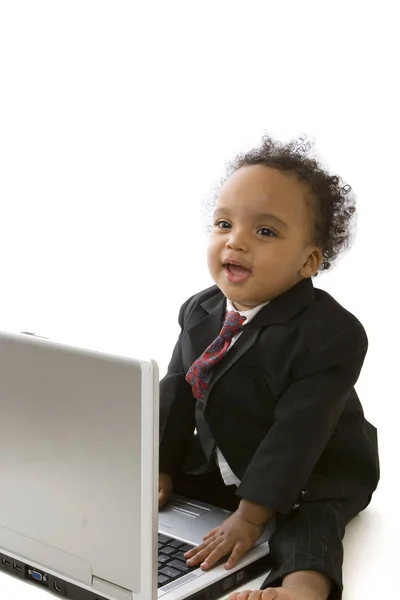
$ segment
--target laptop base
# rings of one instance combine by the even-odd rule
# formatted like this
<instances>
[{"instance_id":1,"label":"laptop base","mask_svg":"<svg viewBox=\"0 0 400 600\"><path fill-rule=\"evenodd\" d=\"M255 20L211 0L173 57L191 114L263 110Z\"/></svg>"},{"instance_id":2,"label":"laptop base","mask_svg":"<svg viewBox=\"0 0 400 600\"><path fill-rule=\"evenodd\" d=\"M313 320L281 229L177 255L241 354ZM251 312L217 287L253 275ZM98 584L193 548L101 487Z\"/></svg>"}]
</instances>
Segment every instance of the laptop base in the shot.
<instances>
[{"instance_id":1,"label":"laptop base","mask_svg":"<svg viewBox=\"0 0 400 600\"><path fill-rule=\"evenodd\" d=\"M3 553L0 553L0 571L29 582L48 591L61 598L68 598L72 600L108 600L105 597L64 580L62 578L53 576L45 571L41 570L19 560L17 560Z\"/></svg>"}]
</instances>

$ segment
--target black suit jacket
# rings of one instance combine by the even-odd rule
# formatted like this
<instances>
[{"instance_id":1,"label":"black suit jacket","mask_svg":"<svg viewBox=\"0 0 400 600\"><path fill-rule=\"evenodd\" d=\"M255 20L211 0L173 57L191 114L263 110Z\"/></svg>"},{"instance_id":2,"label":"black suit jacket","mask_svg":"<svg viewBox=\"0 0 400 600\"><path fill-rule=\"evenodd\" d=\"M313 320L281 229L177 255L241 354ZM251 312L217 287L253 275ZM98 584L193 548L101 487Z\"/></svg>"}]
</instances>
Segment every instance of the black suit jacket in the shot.
<instances>
[{"instance_id":1,"label":"black suit jacket","mask_svg":"<svg viewBox=\"0 0 400 600\"><path fill-rule=\"evenodd\" d=\"M215 369L205 401L196 401L184 376L192 364L219 333L226 311L226 299L216 285L189 298L181 308L179 316L181 332L165 377L160 385L160 471L174 476L179 469L194 473L204 471L213 459L216 444L241 482L237 492L241 497L277 510L284 514L289 512L302 496L307 501L330 499L347 500L364 494L367 503L379 480L379 467L376 430L365 418L354 387L359 375L367 350L367 338L361 323L324 291L314 288L310 278L301 282L265 306L243 330L242 334Z\"/></svg>"}]
</instances>

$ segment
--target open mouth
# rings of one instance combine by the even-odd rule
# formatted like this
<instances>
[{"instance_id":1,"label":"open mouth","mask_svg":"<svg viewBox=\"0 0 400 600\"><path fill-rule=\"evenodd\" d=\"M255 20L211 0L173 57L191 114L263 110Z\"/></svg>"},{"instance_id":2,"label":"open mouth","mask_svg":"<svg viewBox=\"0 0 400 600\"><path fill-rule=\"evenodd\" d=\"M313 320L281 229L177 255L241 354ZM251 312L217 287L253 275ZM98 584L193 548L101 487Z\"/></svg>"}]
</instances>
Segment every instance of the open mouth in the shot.
<instances>
[{"instance_id":1,"label":"open mouth","mask_svg":"<svg viewBox=\"0 0 400 600\"><path fill-rule=\"evenodd\" d=\"M240 283L248 279L252 272L248 269L239 265L230 263L225 263L224 268L225 274L228 280L229 281L235 283Z\"/></svg>"}]
</instances>

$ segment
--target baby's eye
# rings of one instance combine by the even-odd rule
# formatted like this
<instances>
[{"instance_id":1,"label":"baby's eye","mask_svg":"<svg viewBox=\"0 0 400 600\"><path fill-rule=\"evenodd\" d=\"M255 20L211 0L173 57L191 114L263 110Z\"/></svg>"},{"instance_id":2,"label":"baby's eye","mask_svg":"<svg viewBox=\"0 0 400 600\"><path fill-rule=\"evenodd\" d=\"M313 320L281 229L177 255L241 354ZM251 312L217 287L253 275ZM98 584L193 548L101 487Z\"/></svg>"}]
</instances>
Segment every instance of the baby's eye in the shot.
<instances>
[{"instance_id":1,"label":"baby's eye","mask_svg":"<svg viewBox=\"0 0 400 600\"><path fill-rule=\"evenodd\" d=\"M276 236L275 232L270 229L266 227L265 227L258 229L258 232L263 232L261 235L264 237L276 237Z\"/></svg>"},{"instance_id":2,"label":"baby's eye","mask_svg":"<svg viewBox=\"0 0 400 600\"><path fill-rule=\"evenodd\" d=\"M224 229L230 227L230 225L227 221L223 220L220 220L216 222L213 224L219 228Z\"/></svg>"}]
</instances>

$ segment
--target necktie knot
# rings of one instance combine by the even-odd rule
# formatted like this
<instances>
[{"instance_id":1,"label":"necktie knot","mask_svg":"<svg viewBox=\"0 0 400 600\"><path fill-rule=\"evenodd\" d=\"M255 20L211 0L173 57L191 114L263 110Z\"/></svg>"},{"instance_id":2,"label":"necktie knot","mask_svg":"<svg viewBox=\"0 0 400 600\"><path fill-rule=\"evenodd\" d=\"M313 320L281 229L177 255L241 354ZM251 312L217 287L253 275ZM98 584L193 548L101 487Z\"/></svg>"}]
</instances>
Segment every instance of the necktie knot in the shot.
<instances>
[{"instance_id":1,"label":"necktie knot","mask_svg":"<svg viewBox=\"0 0 400 600\"><path fill-rule=\"evenodd\" d=\"M224 322L221 330L219 335L226 341L230 341L233 337L239 330L243 324L246 319L247 318L242 316L236 311L231 311L226 314Z\"/></svg>"}]
</instances>

